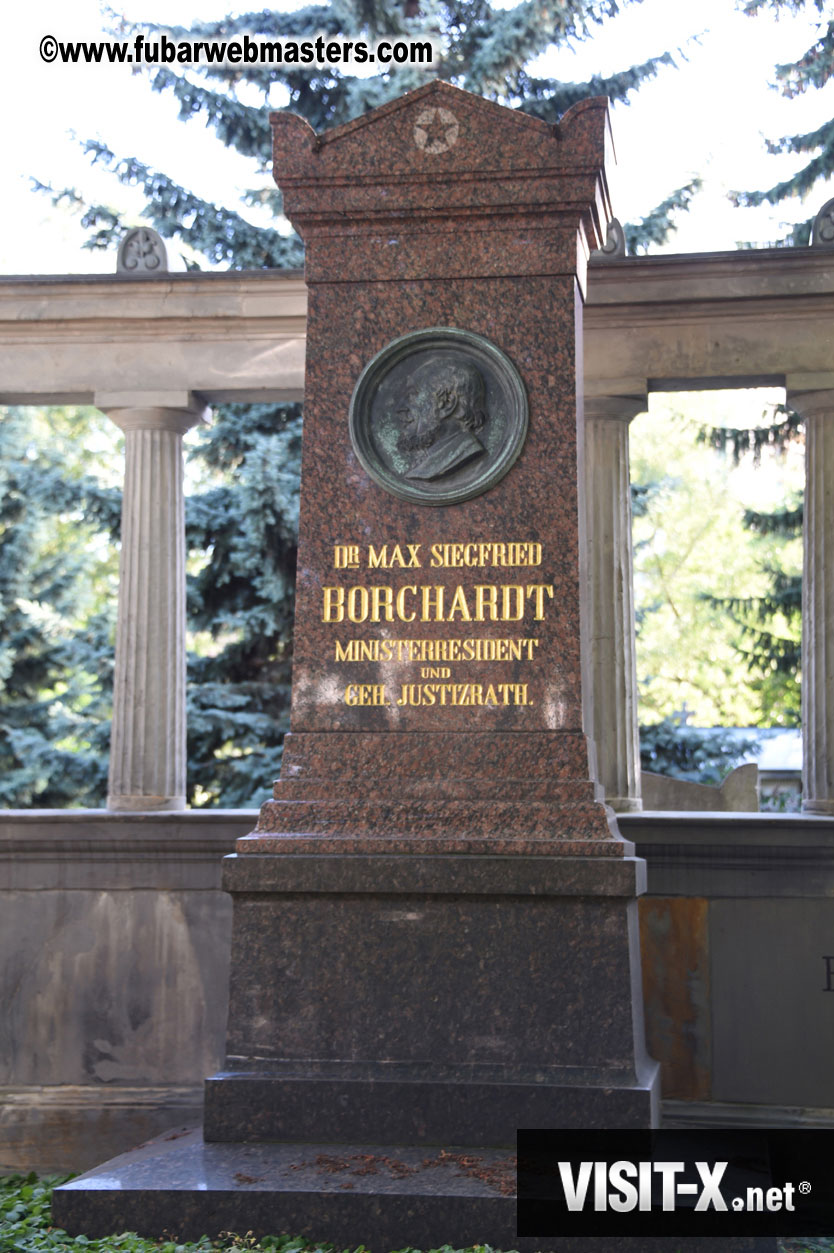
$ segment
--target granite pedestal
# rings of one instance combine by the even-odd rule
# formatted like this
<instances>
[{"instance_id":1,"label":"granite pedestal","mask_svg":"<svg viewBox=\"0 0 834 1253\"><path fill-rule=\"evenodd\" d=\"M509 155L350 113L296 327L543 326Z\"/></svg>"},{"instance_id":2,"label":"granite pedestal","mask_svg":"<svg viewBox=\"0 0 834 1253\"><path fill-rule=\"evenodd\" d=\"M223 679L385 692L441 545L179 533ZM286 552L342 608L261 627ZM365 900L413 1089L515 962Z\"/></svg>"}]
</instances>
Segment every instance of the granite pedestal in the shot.
<instances>
[{"instance_id":1,"label":"granite pedestal","mask_svg":"<svg viewBox=\"0 0 834 1253\"><path fill-rule=\"evenodd\" d=\"M584 858L299 854L288 857L237 856L226 863L225 881L236 902L227 1072L207 1081L205 1136L214 1141L287 1140L442 1145L452 1139L471 1146L511 1147L518 1127L650 1125L656 1118L656 1067L633 1042L643 1034L632 1015L639 1000L635 894L642 886L644 863L632 858Z\"/></svg>"}]
</instances>

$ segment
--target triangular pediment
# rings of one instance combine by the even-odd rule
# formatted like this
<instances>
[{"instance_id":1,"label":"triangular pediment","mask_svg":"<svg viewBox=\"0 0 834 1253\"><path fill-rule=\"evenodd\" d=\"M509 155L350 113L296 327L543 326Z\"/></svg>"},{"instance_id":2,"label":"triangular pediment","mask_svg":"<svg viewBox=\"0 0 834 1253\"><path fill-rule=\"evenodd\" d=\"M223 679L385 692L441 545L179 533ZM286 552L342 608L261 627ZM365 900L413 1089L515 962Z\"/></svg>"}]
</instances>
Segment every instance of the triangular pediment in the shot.
<instances>
[{"instance_id":1,"label":"triangular pediment","mask_svg":"<svg viewBox=\"0 0 834 1253\"><path fill-rule=\"evenodd\" d=\"M589 163L600 167L604 162L607 100L594 97L573 107L557 126L485 99L439 80L435 80L354 120L317 135L307 123L291 114L272 114L275 131L276 177L302 177L314 164L319 177L351 175L359 181L378 176L438 176L502 170L518 172Z\"/></svg>"},{"instance_id":2,"label":"triangular pediment","mask_svg":"<svg viewBox=\"0 0 834 1253\"><path fill-rule=\"evenodd\" d=\"M401 114L419 114L430 109L443 109L456 115L462 111L487 133L499 125L518 126L517 134L530 132L531 127L541 137L553 134L553 127L542 120L495 103L441 80L434 80L357 118L323 133L320 137L321 144L338 144L357 131L368 128L389 127L391 122Z\"/></svg>"}]
</instances>

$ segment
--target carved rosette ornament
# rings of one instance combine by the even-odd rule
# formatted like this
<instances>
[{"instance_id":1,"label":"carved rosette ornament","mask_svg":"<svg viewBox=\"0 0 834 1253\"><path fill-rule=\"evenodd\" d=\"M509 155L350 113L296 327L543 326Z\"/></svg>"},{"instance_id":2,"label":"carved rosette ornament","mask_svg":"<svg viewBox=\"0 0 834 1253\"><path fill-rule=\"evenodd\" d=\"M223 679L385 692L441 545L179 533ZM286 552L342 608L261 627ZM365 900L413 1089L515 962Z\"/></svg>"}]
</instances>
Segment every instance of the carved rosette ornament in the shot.
<instances>
[{"instance_id":1,"label":"carved rosette ornament","mask_svg":"<svg viewBox=\"0 0 834 1253\"><path fill-rule=\"evenodd\" d=\"M356 385L350 407L350 436L355 454L371 478L394 496L420 504L447 505L471 499L492 487L506 474L520 454L527 433L528 417L527 397L521 377L509 357L484 337L459 329L438 327L412 333L393 340L367 364Z\"/></svg>"},{"instance_id":2,"label":"carved rosette ornament","mask_svg":"<svg viewBox=\"0 0 834 1253\"><path fill-rule=\"evenodd\" d=\"M117 272L127 274L164 273L168 271L167 253L163 239L155 230L147 227L139 227L129 231L122 241L117 255Z\"/></svg>"}]
</instances>

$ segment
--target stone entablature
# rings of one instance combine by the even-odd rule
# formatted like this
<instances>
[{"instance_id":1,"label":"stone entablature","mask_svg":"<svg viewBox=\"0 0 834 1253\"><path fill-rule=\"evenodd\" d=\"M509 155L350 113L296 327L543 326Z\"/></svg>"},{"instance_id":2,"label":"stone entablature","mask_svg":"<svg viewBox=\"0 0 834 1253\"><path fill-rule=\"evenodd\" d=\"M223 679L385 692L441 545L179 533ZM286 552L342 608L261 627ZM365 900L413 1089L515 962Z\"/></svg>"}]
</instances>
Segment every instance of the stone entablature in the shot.
<instances>
[{"instance_id":1,"label":"stone entablature","mask_svg":"<svg viewBox=\"0 0 834 1253\"><path fill-rule=\"evenodd\" d=\"M613 263L597 261L591 266L585 324L585 394L618 395L649 391L745 386L783 386L800 391L832 386L832 367L828 321L834 299L834 267L825 251L793 248L629 258Z\"/></svg>"},{"instance_id":2,"label":"stone entablature","mask_svg":"<svg viewBox=\"0 0 834 1253\"><path fill-rule=\"evenodd\" d=\"M157 390L198 391L209 404L228 400L299 399L303 396L307 292L301 273L268 270L133 277L95 275L0 277L0 403L93 403L96 391ZM585 316L585 395L629 395L675 387L783 385L800 392L834 385L829 327L834 301L834 261L825 251L795 248L628 258L614 262L595 259L590 265Z\"/></svg>"},{"instance_id":3,"label":"stone entablature","mask_svg":"<svg viewBox=\"0 0 834 1253\"><path fill-rule=\"evenodd\" d=\"M30 276L0 280L0 403L35 404L94 403L97 393L160 392L199 392L210 404L224 401L299 400L303 393L307 292L300 272L244 272L129 276Z\"/></svg>"}]
</instances>

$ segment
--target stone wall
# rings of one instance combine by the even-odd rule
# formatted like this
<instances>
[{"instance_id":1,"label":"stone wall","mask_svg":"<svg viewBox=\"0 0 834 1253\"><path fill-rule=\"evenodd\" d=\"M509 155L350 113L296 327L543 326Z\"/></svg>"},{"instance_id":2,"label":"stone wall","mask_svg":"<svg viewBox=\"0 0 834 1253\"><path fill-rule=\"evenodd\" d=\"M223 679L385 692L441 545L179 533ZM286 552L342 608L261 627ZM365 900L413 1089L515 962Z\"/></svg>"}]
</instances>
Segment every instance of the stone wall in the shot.
<instances>
[{"instance_id":1,"label":"stone wall","mask_svg":"<svg viewBox=\"0 0 834 1253\"><path fill-rule=\"evenodd\" d=\"M179 1122L200 1121L203 1077L220 1067L225 1029L231 914L230 899L220 891L220 859L254 823L249 812L114 815L100 811L4 812L0 818L0 1133L0 1169L83 1169Z\"/></svg>"},{"instance_id":2,"label":"stone wall","mask_svg":"<svg viewBox=\"0 0 834 1253\"><path fill-rule=\"evenodd\" d=\"M704 1125L785 1125L834 1123L834 1071L831 1066L831 1042L834 1025L834 822L828 818L793 814L646 813L621 817L621 829L648 863L648 894L639 902L648 1050L661 1062L664 1122Z\"/></svg>"},{"instance_id":3,"label":"stone wall","mask_svg":"<svg viewBox=\"0 0 834 1253\"><path fill-rule=\"evenodd\" d=\"M228 984L229 900L219 889L220 860L254 824L254 810L116 815L95 810L0 813L0 1169L83 1169L170 1127L200 1121L203 1078L221 1068ZM649 894L641 900L643 958L649 1050L661 1061L665 1122L706 1124L834 1123L834 1074L829 1064L834 1008L834 819L809 816L669 813L620 815L622 832L648 861Z\"/></svg>"}]
</instances>

